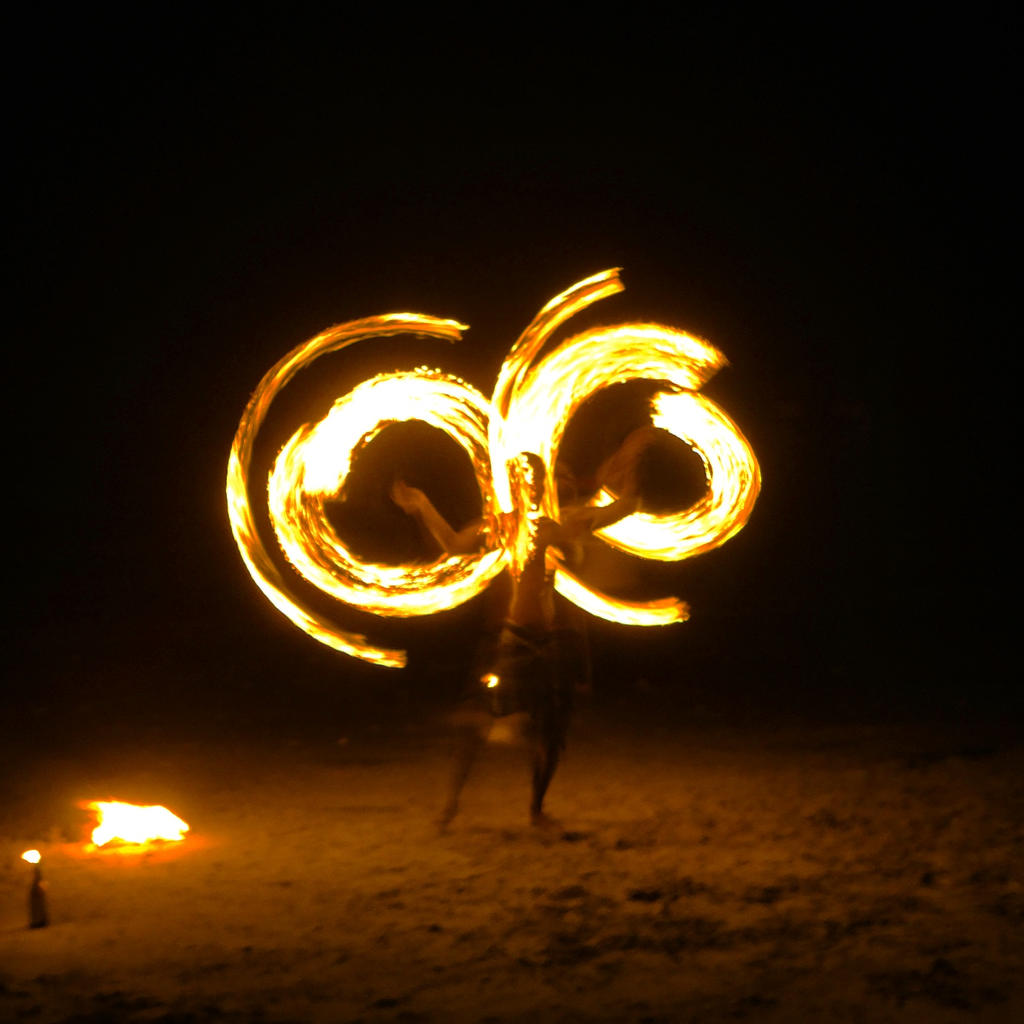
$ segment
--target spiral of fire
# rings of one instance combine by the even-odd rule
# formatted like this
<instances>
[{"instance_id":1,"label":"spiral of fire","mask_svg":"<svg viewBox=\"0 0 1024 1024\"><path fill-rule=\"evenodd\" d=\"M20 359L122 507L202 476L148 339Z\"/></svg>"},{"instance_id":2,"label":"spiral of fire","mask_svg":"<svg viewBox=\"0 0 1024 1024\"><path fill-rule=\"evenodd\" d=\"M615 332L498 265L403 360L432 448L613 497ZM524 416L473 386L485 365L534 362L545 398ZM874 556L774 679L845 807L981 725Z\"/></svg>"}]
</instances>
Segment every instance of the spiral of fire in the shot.
<instances>
[{"instance_id":1,"label":"spiral of fire","mask_svg":"<svg viewBox=\"0 0 1024 1024\"><path fill-rule=\"evenodd\" d=\"M667 515L633 514L600 532L609 544L645 558L675 562L721 545L748 520L760 487L760 471L751 447L728 415L698 390L725 362L724 356L705 341L661 324L626 324L584 332L540 355L556 329L582 308L624 288L614 268L582 281L547 303L519 338L504 361L490 401L464 381L434 369L380 374L338 399L321 422L300 426L278 454L268 482L268 513L279 544L296 573L338 601L387 617L423 615L457 606L481 591L515 556L494 530L491 547L477 554L443 556L430 565L381 565L359 560L336 533L326 515L325 502L343 488L356 454L388 424L416 418L445 432L468 454L480 489L485 516L492 521L515 508L506 465L518 452L533 451L543 458L550 485L559 446L572 414L591 396L610 385L635 380L663 382L650 408L652 423L685 441L702 458L707 487L704 497L690 508ZM245 409L228 459L227 498L231 529L248 571L268 599L298 627L328 646L379 665L404 666L405 652L383 648L326 620L283 579L261 539L251 507L249 472L256 438L275 397L296 374L319 357L357 342L405 332L448 341L458 340L465 325L418 314L389 314L334 326L292 350L265 374ZM633 603L601 593L576 577L553 555L557 591L593 614L615 621L642 626L685 620L688 607L676 598ZM558 518L557 488L546 487L543 512ZM609 503L615 496L603 489L592 503Z\"/></svg>"}]
</instances>

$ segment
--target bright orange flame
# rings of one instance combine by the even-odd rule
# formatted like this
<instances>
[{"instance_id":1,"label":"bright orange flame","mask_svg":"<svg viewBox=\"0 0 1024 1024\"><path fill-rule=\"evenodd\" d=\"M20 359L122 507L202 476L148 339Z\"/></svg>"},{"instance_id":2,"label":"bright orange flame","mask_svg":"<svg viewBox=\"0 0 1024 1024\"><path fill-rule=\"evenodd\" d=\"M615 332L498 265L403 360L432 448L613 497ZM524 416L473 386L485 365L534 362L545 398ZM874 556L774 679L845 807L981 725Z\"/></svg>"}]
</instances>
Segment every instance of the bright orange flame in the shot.
<instances>
[{"instance_id":1,"label":"bright orange flame","mask_svg":"<svg viewBox=\"0 0 1024 1024\"><path fill-rule=\"evenodd\" d=\"M190 826L163 806L142 806L116 801L93 801L85 805L97 813L97 825L92 834L92 841L99 848L115 840L129 844L145 844L155 841L181 841Z\"/></svg>"},{"instance_id":2,"label":"bright orange flame","mask_svg":"<svg viewBox=\"0 0 1024 1024\"><path fill-rule=\"evenodd\" d=\"M354 451L371 440L388 423L416 418L447 433L466 451L481 482L484 496L490 492L486 442L487 400L464 382L436 371L421 370L416 373L388 373L364 382L336 402L326 417L311 428L306 425L294 434L279 454L270 477L268 495L270 517L282 549L297 572L328 595L377 614L400 617L427 614L457 606L480 592L501 568L500 549L474 555L444 556L431 565L388 566L359 561L345 546L327 519L324 501L341 490L348 475Z\"/></svg>"},{"instance_id":3,"label":"bright orange flame","mask_svg":"<svg viewBox=\"0 0 1024 1024\"><path fill-rule=\"evenodd\" d=\"M33 849L22 852L21 858L31 864L38 864L41 859L40 851Z\"/></svg>"},{"instance_id":4,"label":"bright orange flame","mask_svg":"<svg viewBox=\"0 0 1024 1024\"><path fill-rule=\"evenodd\" d=\"M636 379L662 382L665 388L652 399L652 423L684 440L703 459L708 493L689 509L668 515L634 514L601 531L600 536L612 546L645 558L677 562L722 544L745 525L760 489L760 472L753 451L731 418L698 390L727 360L713 346L682 331L656 324L626 324L592 330L564 341L542 358L542 351L556 329L581 309L623 289L617 268L587 278L548 302L515 343L502 365L490 402L465 382L436 370L383 374L361 384L337 401L323 421L301 427L279 453L268 483L268 514L281 547L297 574L337 600L380 615L409 617L451 608L476 595L507 565L515 572L528 558L535 515L511 515L524 500L508 469L520 451L537 452L548 470L541 514L558 518L557 490L552 484L552 468L569 419L582 403L602 388ZM328 522L324 503L344 486L354 455L389 423L418 418L447 433L466 451L478 479L488 531L488 550L472 555L444 556L431 565L386 566L360 561L349 551ZM286 585L260 539L250 505L248 473L256 437L274 397L297 372L319 357L356 341L404 332L455 341L465 327L455 322L409 313L373 317L331 328L291 351L264 376L241 419L229 460L226 496L232 530L248 571L274 605L316 640L362 659L394 668L405 664L405 652L384 649L329 622ZM688 607L676 598L631 603L599 592L571 574L553 553L556 590L590 613L625 624L660 625L687 619ZM615 497L604 490L592 500L599 506Z\"/></svg>"},{"instance_id":5,"label":"bright orange flame","mask_svg":"<svg viewBox=\"0 0 1024 1024\"><path fill-rule=\"evenodd\" d=\"M416 314L388 314L347 323L327 329L291 351L268 371L255 390L240 421L229 459L227 489L229 521L239 550L251 576L270 601L296 625L324 644L362 659L390 667L405 665L405 652L376 647L360 635L352 633L325 619L316 609L288 586L270 557L258 532L248 493L248 478L255 440L275 397L296 374L322 355L337 351L357 341L410 333L451 341L457 340L465 327L459 323ZM322 471L318 470L318 484L322 479Z\"/></svg>"},{"instance_id":6,"label":"bright orange flame","mask_svg":"<svg viewBox=\"0 0 1024 1024\"><path fill-rule=\"evenodd\" d=\"M569 316L598 299L622 290L617 270L609 270L578 284L550 302L517 342L502 369L492 405L506 410L502 426L491 429L492 472L499 481L498 464L524 449L538 453L551 473L568 420L584 401L603 388L633 380L664 381L668 387L652 400L652 422L687 442L703 460L708 488L706 496L688 510L665 516L634 514L599 532L608 543L639 556L675 562L721 545L747 522L760 488L760 471L752 449L731 419L698 389L726 363L725 356L706 342L676 329L654 324L625 324L595 329L564 341L533 366L551 332ZM554 582L558 592L594 615L629 625L661 625L689 618L686 603L673 599L634 603L611 597L588 586L559 564ZM558 519L557 487L546 487L543 513ZM613 497L602 491L594 504L608 504Z\"/></svg>"}]
</instances>

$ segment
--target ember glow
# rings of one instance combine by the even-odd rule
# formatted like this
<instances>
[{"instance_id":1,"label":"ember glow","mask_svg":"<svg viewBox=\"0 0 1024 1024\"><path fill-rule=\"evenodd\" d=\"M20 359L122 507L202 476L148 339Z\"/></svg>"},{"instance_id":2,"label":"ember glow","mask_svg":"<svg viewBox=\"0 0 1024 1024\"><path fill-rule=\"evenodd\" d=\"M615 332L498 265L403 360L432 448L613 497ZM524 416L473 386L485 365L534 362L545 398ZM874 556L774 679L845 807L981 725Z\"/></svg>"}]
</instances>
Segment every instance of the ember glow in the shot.
<instances>
[{"instance_id":1,"label":"ember glow","mask_svg":"<svg viewBox=\"0 0 1024 1024\"><path fill-rule=\"evenodd\" d=\"M158 841L176 842L182 840L190 826L163 806L142 806L116 801L92 801L85 806L96 812L97 824L92 833L92 842L99 848L116 841L121 843L142 845Z\"/></svg>"},{"instance_id":2,"label":"ember glow","mask_svg":"<svg viewBox=\"0 0 1024 1024\"><path fill-rule=\"evenodd\" d=\"M39 864L41 860L41 856L40 851L33 849L22 852L21 858L27 862L34 865Z\"/></svg>"},{"instance_id":3,"label":"ember glow","mask_svg":"<svg viewBox=\"0 0 1024 1024\"><path fill-rule=\"evenodd\" d=\"M558 519L558 498L552 475L559 447L572 414L592 395L614 384L646 379L664 385L651 402L651 423L682 439L702 458L707 494L690 508L666 515L634 514L599 532L605 542L639 557L675 562L717 547L735 534L748 520L760 487L760 471L753 451L729 415L698 391L727 361L707 342L670 327L645 322L593 329L564 341L542 354L556 329L585 307L624 288L615 269L588 278L548 302L516 342L502 365L490 401L465 382L437 370L385 373L365 382L337 400L322 421L300 427L279 453L268 481L267 515L280 546L295 573L338 601L383 616L423 615L457 606L480 592L500 570L522 566L531 543L530 514L515 515L524 490L512 467L519 452L537 452L548 472L541 514ZM417 418L443 431L466 451L479 485L487 530L487 549L472 555L443 556L430 565L381 565L358 560L329 524L324 504L342 491L354 458L387 424ZM373 663L397 668L405 663L404 652L382 648L328 620L287 583L262 543L250 502L249 471L255 441L273 399L294 375L321 356L352 343L405 332L455 342L466 327L454 321L407 313L367 318L328 329L290 352L265 375L250 400L238 428L228 465L227 500L232 531L247 568L262 591L289 619L320 642ZM585 610L612 621L637 625L662 625L687 619L688 607L676 597L632 603L594 589L569 571L552 551L556 590ZM592 499L595 506L610 503L616 497L604 488Z\"/></svg>"}]
</instances>

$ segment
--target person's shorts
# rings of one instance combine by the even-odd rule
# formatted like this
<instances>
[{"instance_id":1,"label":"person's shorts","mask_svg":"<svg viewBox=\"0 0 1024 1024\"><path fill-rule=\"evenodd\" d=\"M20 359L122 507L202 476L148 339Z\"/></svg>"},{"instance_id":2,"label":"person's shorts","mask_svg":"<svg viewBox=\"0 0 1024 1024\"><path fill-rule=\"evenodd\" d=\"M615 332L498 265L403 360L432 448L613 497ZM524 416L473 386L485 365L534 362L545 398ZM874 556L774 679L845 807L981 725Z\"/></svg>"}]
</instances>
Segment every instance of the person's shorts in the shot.
<instances>
[{"instance_id":1,"label":"person's shorts","mask_svg":"<svg viewBox=\"0 0 1024 1024\"><path fill-rule=\"evenodd\" d=\"M506 623L499 637L490 670L484 674L481 682L491 715L498 717L519 713L527 713L541 735L563 742L571 710L574 684L572 673L562 664L564 647L557 633L530 629Z\"/></svg>"}]
</instances>

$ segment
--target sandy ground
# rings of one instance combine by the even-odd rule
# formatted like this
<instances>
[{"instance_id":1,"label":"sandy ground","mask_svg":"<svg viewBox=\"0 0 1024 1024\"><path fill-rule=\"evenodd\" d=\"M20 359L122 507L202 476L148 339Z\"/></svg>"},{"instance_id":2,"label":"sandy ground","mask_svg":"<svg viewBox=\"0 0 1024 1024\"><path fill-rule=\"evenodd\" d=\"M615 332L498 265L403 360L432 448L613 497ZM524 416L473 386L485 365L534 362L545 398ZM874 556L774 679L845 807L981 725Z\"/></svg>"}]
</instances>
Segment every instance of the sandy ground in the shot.
<instances>
[{"instance_id":1,"label":"sandy ground","mask_svg":"<svg viewBox=\"0 0 1024 1024\"><path fill-rule=\"evenodd\" d=\"M1024 1021L1024 823L1024 750L1011 736L946 727L689 724L593 706L580 714L548 804L561 827L541 833L526 825L526 775L521 751L493 746L468 787L462 815L445 836L433 828L448 765L446 738L436 724L368 727L339 741L281 734L221 741L151 739L30 762L0 814L0 1019L15 1021L720 1021ZM184 845L139 856L83 853L77 799L107 797L167 804L193 825ZM42 848L52 916L50 928L25 928L29 871L18 855L29 845Z\"/></svg>"}]
</instances>

